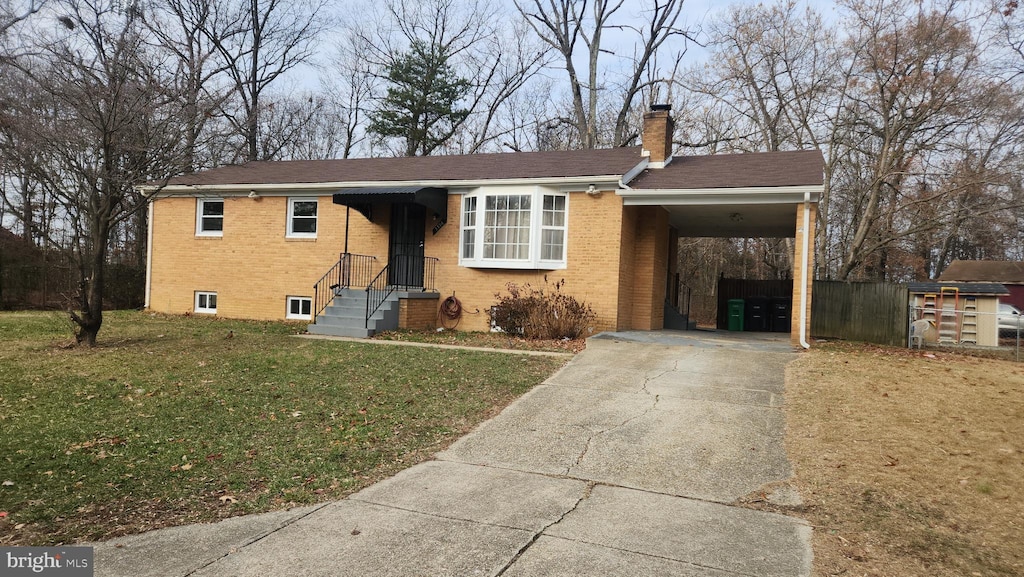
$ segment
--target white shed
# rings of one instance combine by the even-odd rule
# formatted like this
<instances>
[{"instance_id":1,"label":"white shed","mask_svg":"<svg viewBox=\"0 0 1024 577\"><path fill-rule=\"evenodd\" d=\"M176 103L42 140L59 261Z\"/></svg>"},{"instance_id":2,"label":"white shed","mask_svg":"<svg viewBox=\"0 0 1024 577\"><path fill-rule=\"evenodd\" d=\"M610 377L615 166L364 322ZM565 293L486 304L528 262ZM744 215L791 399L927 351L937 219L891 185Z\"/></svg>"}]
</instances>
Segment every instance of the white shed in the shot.
<instances>
[{"instance_id":1,"label":"white shed","mask_svg":"<svg viewBox=\"0 0 1024 577\"><path fill-rule=\"evenodd\" d=\"M934 323L935 330L926 332L925 340L939 344L956 345L999 346L997 319L999 297L1008 295L1009 291L1000 283L969 283L923 282L924 283L908 283L912 320L928 320Z\"/></svg>"}]
</instances>

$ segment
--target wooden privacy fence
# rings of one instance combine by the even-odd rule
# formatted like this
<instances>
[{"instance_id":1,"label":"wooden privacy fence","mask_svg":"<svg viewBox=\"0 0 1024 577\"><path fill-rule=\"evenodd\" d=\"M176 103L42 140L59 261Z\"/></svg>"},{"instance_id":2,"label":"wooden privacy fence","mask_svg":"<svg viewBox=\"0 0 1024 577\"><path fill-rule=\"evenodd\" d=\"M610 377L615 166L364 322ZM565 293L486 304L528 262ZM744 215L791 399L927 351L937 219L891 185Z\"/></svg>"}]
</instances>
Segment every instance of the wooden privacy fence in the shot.
<instances>
[{"instance_id":1,"label":"wooden privacy fence","mask_svg":"<svg viewBox=\"0 0 1024 577\"><path fill-rule=\"evenodd\" d=\"M861 341L894 346L906 346L908 337L908 317L909 295L907 286L889 283L855 283L836 281L813 281L811 335L815 337Z\"/></svg>"}]
</instances>

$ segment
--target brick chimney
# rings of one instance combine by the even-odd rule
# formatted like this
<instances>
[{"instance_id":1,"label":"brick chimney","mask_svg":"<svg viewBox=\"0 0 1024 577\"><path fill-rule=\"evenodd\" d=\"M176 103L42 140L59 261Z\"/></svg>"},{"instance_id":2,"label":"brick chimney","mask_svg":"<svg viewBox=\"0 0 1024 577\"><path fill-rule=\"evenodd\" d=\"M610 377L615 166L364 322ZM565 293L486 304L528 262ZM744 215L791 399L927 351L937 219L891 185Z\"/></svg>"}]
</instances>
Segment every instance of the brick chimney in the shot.
<instances>
[{"instance_id":1,"label":"brick chimney","mask_svg":"<svg viewBox=\"0 0 1024 577\"><path fill-rule=\"evenodd\" d=\"M674 130L674 122L671 116L671 104L652 104L650 111L644 114L642 137L643 155L649 156L649 168L662 168L672 155L672 141Z\"/></svg>"}]
</instances>

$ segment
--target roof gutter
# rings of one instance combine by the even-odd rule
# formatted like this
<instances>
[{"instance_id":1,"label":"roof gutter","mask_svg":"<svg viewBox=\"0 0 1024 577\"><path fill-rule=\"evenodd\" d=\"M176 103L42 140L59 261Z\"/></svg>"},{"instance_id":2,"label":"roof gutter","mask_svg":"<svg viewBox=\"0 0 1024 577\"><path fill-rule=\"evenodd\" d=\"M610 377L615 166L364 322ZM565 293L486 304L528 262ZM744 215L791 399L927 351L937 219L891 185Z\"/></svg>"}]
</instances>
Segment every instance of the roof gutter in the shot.
<instances>
[{"instance_id":1,"label":"roof gutter","mask_svg":"<svg viewBox=\"0 0 1024 577\"><path fill-rule=\"evenodd\" d=\"M154 222L154 204L150 199L147 209L147 244L146 249L147 253L145 279L144 309L149 309L151 305L152 279L153 246Z\"/></svg>"},{"instance_id":2,"label":"roof gutter","mask_svg":"<svg viewBox=\"0 0 1024 577\"><path fill-rule=\"evenodd\" d=\"M636 189L627 187L617 192L626 205L715 205L732 204L736 205L751 204L795 204L803 202L810 195L812 201L816 201L822 190L821 185L798 185L796 186L776 186L721 188L665 189Z\"/></svg>"},{"instance_id":3,"label":"roof gutter","mask_svg":"<svg viewBox=\"0 0 1024 577\"><path fill-rule=\"evenodd\" d=\"M367 188L404 187L473 188L483 186L508 185L556 185L577 184L584 187L593 183L615 183L621 180L620 175L608 175L529 178L447 180L368 181L317 182L303 183L253 183L169 185L162 187L142 185L138 189L151 193L159 191L159 196L194 195L206 193L247 193L253 191L265 195L277 192L290 197L303 192L334 192L340 189L357 188Z\"/></svg>"},{"instance_id":4,"label":"roof gutter","mask_svg":"<svg viewBox=\"0 0 1024 577\"><path fill-rule=\"evenodd\" d=\"M649 163L648 158L644 158L637 165L628 171L619 179L617 184L619 191L628 190L633 190L626 183L630 182L639 175L642 171L646 169Z\"/></svg>"}]
</instances>

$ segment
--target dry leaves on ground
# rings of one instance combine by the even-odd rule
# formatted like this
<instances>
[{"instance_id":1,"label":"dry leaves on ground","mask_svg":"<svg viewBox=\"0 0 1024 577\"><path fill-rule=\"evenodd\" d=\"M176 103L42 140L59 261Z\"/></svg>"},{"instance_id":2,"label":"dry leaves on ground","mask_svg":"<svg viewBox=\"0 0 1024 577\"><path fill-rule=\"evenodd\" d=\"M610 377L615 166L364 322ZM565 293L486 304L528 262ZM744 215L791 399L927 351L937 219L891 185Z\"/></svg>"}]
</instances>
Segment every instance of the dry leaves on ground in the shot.
<instances>
[{"instance_id":1,"label":"dry leaves on ground","mask_svg":"<svg viewBox=\"0 0 1024 577\"><path fill-rule=\"evenodd\" d=\"M942 576L1024 574L1024 449L1024 364L944 353L928 353L853 344L827 344L805 354L787 369L787 448L796 468L797 482L807 504L804 514L814 525L815 575Z\"/></svg>"}]
</instances>

